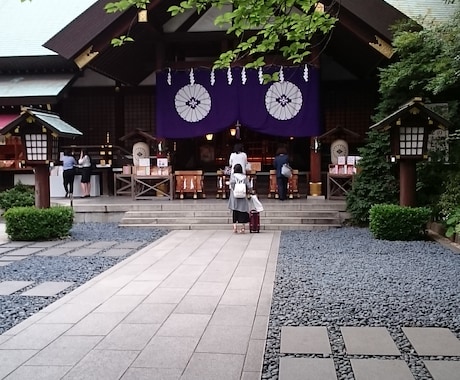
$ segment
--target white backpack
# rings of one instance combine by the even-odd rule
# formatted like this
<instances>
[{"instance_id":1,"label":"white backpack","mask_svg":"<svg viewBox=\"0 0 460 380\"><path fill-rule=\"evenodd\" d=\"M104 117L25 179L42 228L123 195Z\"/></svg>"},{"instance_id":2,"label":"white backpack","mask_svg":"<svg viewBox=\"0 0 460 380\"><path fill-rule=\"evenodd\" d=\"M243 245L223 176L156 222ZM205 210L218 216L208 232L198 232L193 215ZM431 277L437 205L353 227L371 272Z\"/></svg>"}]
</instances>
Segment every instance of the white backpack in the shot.
<instances>
[{"instance_id":1,"label":"white backpack","mask_svg":"<svg viewBox=\"0 0 460 380\"><path fill-rule=\"evenodd\" d=\"M235 198L245 198L247 194L247 192L245 180L236 180L236 182L233 190L233 194Z\"/></svg>"}]
</instances>

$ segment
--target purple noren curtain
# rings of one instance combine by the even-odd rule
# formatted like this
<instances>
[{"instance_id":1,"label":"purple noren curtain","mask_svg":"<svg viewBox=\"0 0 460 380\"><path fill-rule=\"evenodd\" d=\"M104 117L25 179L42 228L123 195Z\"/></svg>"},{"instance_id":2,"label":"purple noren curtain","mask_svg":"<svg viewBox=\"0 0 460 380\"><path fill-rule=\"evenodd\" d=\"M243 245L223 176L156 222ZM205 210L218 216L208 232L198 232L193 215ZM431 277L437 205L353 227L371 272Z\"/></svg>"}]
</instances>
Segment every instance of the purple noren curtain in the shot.
<instances>
[{"instance_id":1,"label":"purple noren curtain","mask_svg":"<svg viewBox=\"0 0 460 380\"><path fill-rule=\"evenodd\" d=\"M319 118L319 74L317 70L310 67L306 74L303 67L282 68L280 81L260 85L259 70L236 68L230 70L215 70L213 74L210 70L204 69L189 71L164 71L157 74L157 136L163 138L190 138L218 132L228 128L238 120L246 128L270 135L300 137L313 136L321 134ZM273 72L275 68L264 68L264 72Z\"/></svg>"}]
</instances>

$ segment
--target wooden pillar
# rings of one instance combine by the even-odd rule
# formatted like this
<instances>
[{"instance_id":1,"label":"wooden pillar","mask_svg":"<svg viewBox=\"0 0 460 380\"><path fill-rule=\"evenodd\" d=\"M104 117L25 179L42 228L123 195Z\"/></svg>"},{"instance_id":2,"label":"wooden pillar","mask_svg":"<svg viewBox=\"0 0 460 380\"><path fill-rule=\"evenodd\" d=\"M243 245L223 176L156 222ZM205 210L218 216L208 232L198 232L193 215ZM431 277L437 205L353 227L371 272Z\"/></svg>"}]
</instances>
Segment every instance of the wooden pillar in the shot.
<instances>
[{"instance_id":1,"label":"wooden pillar","mask_svg":"<svg viewBox=\"0 0 460 380\"><path fill-rule=\"evenodd\" d=\"M310 176L309 181L312 183L317 183L321 182L321 153L319 149L316 152L314 149L310 149ZM311 137L310 144L310 146L314 146L315 138L316 137Z\"/></svg>"},{"instance_id":2,"label":"wooden pillar","mask_svg":"<svg viewBox=\"0 0 460 380\"><path fill-rule=\"evenodd\" d=\"M416 204L415 198L416 190L416 160L401 160L399 166L400 164L400 206L415 206Z\"/></svg>"},{"instance_id":3,"label":"wooden pillar","mask_svg":"<svg viewBox=\"0 0 460 380\"><path fill-rule=\"evenodd\" d=\"M107 144L116 145L120 138L125 135L124 112L124 89L120 82L117 81L115 85L114 106L114 128L113 132L110 137L110 141L107 141Z\"/></svg>"},{"instance_id":4,"label":"wooden pillar","mask_svg":"<svg viewBox=\"0 0 460 380\"><path fill-rule=\"evenodd\" d=\"M35 189L35 206L38 208L50 208L50 201L49 166L46 164L43 165L38 165L34 167Z\"/></svg>"}]
</instances>

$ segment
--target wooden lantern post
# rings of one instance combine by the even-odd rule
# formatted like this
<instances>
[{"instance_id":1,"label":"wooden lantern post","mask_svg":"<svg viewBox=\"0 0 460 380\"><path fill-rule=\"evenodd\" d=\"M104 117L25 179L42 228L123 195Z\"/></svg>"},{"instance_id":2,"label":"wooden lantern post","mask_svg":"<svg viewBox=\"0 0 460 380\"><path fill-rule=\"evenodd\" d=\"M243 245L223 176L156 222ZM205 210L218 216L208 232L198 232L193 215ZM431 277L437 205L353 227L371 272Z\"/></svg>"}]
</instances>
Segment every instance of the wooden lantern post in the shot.
<instances>
[{"instance_id":1,"label":"wooden lantern post","mask_svg":"<svg viewBox=\"0 0 460 380\"><path fill-rule=\"evenodd\" d=\"M400 206L416 206L416 166L417 162L428 159L428 136L433 132L438 129L444 130L450 126L450 123L440 115L428 108L422 103L421 98L415 98L372 127L370 128L390 133L391 154L392 162L399 162Z\"/></svg>"},{"instance_id":2,"label":"wooden lantern post","mask_svg":"<svg viewBox=\"0 0 460 380\"><path fill-rule=\"evenodd\" d=\"M61 120L57 114L40 110L30 109L25 108L22 112L20 116L11 122L2 129L1 134L8 135L20 135L25 154L24 165L33 168L35 181L35 206L38 208L50 208L50 186L49 179L50 169L55 163L59 161L59 152L58 139L60 136L67 137L73 137L82 135L82 133Z\"/></svg>"}]
</instances>

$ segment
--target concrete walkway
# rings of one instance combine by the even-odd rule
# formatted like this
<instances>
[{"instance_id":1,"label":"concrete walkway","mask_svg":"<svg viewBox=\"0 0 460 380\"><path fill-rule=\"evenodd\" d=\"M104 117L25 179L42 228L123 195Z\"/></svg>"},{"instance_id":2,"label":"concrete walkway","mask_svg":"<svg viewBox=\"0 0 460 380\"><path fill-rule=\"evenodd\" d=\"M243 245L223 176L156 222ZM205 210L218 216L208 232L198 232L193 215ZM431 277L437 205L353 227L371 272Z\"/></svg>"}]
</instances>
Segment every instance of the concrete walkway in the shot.
<instances>
[{"instance_id":1,"label":"concrete walkway","mask_svg":"<svg viewBox=\"0 0 460 380\"><path fill-rule=\"evenodd\" d=\"M255 380L261 378L261 374L280 235L279 231L256 234L234 234L229 231L173 231L52 304L0 336L0 378L25 380L82 379L111 380L115 379L222 380Z\"/></svg>"},{"instance_id":2,"label":"concrete walkway","mask_svg":"<svg viewBox=\"0 0 460 380\"><path fill-rule=\"evenodd\" d=\"M240 234L219 230L176 230L156 241L9 330L0 336L0 379L15 380L95 379L100 380L260 380L263 361L281 231L264 231L258 234ZM341 332L355 380L414 380L410 369L385 327L341 327ZM280 346L279 380L338 380L326 326L288 326L281 327ZM460 340L449 329L428 327L416 328L402 327L413 349L422 359L433 380L458 380L460 371ZM11 287L22 288L27 284L6 281L0 285L11 292ZM0 243L8 241L3 224L0 223Z\"/></svg>"}]
</instances>

